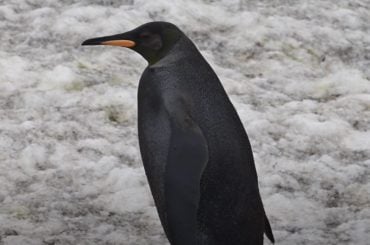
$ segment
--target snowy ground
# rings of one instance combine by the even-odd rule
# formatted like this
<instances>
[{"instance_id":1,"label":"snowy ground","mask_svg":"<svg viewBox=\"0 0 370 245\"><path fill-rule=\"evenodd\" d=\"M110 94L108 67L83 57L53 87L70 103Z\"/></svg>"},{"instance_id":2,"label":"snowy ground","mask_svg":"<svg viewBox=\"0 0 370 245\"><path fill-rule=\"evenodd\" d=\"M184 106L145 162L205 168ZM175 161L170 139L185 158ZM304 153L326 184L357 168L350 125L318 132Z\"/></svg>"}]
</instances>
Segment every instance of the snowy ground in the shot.
<instances>
[{"instance_id":1,"label":"snowy ground","mask_svg":"<svg viewBox=\"0 0 370 245\"><path fill-rule=\"evenodd\" d=\"M166 243L147 184L138 149L136 122L136 94L139 77L146 64L140 56L129 50L113 47L81 47L80 43L86 38L123 32L149 21L164 20L177 24L192 38L217 72L237 109L248 132L254 150L262 196L278 244L292 245L301 244L314 245L369 244L370 236L370 22L370 1L318 0L283 0L163 1L125 0L121 1L105 0L0 0L0 244L8 245L33 244L38 245L97 244L161 245Z\"/></svg>"}]
</instances>

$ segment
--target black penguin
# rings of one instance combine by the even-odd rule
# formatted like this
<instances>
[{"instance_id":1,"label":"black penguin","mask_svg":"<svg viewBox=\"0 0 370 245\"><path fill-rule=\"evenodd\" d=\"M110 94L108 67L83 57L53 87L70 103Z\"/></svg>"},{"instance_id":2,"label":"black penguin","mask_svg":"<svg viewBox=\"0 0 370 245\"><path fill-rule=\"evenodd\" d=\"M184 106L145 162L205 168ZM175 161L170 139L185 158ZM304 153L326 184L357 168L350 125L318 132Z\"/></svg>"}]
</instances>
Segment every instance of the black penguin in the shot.
<instances>
[{"instance_id":1,"label":"black penguin","mask_svg":"<svg viewBox=\"0 0 370 245\"><path fill-rule=\"evenodd\" d=\"M86 40L82 45L110 45L127 47L141 54L149 63L141 76L138 93L138 125L140 149L145 170L160 218L166 234L172 245L263 245L263 233L274 243L272 231L264 210L259 191L256 171L251 147L246 133L236 112L216 74L188 37L173 24L165 22L150 22L126 33Z\"/></svg>"}]
</instances>

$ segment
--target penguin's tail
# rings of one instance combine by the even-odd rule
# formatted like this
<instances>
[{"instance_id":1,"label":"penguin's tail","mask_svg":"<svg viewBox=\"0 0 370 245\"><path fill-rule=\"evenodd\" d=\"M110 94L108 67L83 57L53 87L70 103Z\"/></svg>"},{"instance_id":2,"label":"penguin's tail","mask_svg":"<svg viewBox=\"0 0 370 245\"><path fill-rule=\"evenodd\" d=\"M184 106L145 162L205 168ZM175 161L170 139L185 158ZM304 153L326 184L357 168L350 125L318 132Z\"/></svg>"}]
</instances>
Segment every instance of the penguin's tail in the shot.
<instances>
[{"instance_id":1,"label":"penguin's tail","mask_svg":"<svg viewBox=\"0 0 370 245\"><path fill-rule=\"evenodd\" d=\"M269 240L273 243L275 242L271 227L268 219L265 213L265 231L264 231Z\"/></svg>"}]
</instances>

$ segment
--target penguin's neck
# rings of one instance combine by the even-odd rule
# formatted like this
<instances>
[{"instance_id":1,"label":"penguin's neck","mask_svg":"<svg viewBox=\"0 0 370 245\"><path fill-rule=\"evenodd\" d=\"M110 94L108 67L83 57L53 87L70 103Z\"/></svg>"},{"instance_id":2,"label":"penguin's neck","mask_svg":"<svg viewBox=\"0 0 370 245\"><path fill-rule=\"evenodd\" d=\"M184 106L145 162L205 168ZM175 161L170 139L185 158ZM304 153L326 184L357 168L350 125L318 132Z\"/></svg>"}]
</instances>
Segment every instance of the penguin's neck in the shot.
<instances>
[{"instance_id":1,"label":"penguin's neck","mask_svg":"<svg viewBox=\"0 0 370 245\"><path fill-rule=\"evenodd\" d=\"M188 57L194 55L199 54L199 52L193 43L185 36L183 36L183 37L179 39L173 47L160 59L156 62L152 64L149 64L148 68L156 68L165 67L177 64L177 63L182 61Z\"/></svg>"}]
</instances>

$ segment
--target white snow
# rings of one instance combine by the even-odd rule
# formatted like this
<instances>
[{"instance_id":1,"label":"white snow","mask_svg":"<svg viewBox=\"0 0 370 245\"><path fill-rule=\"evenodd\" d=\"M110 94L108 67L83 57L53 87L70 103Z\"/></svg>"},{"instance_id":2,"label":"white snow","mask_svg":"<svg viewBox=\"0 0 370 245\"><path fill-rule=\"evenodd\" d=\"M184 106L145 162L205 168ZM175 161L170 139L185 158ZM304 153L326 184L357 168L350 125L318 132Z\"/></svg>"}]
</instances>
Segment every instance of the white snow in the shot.
<instances>
[{"instance_id":1,"label":"white snow","mask_svg":"<svg viewBox=\"0 0 370 245\"><path fill-rule=\"evenodd\" d=\"M238 111L250 137L255 157L262 197L278 244L294 245L299 244L351 244L366 245L370 239L370 6L369 0L278 1L256 0L186 0L163 1L126 0L122 1L98 0L89 1L23 0L2 1L0 10L0 244L8 245L37 244L107 244L152 245L167 244L148 186L138 150L136 119L136 94L139 77L146 63L138 54L118 47L81 47L80 43L87 38L124 32L149 21L163 20L175 23L189 35L217 72Z\"/></svg>"}]
</instances>

